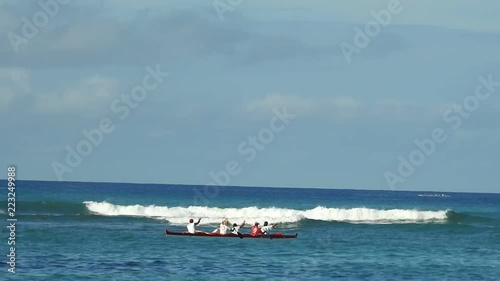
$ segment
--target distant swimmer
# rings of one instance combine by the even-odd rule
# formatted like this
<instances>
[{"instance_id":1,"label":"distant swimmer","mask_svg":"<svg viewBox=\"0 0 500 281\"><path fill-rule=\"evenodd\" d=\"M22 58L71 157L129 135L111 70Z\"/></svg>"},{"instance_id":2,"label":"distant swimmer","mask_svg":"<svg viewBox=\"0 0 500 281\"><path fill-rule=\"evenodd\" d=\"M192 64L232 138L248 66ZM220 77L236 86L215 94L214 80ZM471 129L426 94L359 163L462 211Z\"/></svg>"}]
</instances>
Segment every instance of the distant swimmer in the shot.
<instances>
[{"instance_id":1,"label":"distant swimmer","mask_svg":"<svg viewBox=\"0 0 500 281\"><path fill-rule=\"evenodd\" d=\"M438 193L432 194L425 193L423 194L418 194L419 197L451 197L450 195L442 194L436 194Z\"/></svg>"}]
</instances>

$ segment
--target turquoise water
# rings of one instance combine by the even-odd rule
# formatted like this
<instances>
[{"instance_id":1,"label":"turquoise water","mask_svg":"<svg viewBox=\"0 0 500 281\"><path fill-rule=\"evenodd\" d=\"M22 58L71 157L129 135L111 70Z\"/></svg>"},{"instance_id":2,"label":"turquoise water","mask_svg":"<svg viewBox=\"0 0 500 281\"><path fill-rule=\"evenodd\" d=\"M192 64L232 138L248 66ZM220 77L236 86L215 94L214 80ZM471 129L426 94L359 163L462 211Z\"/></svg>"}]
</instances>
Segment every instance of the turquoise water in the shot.
<instances>
[{"instance_id":1,"label":"turquoise water","mask_svg":"<svg viewBox=\"0 0 500 281\"><path fill-rule=\"evenodd\" d=\"M6 264L1 276L14 280L243 280L264 278L270 280L426 280L497 280L500 275L500 194L447 193L438 197L419 196L419 192L231 187L206 189L202 186L189 186L19 181L17 187L16 274L8 273ZM164 236L164 230L184 231L187 219L202 217L198 230L212 231L225 216L232 222L281 222L277 230L290 235L299 232L298 239L249 239ZM8 229L2 227L2 255L6 262ZM6 226L6 191L0 215ZM249 232L248 226L241 231Z\"/></svg>"}]
</instances>

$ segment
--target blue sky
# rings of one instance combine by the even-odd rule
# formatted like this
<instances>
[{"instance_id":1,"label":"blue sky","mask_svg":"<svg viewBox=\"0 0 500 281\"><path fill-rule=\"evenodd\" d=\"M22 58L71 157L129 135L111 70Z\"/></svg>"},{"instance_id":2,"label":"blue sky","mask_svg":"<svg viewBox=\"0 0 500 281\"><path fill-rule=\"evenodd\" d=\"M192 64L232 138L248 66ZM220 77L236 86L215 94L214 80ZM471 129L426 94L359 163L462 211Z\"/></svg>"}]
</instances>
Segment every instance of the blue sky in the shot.
<instances>
[{"instance_id":1,"label":"blue sky","mask_svg":"<svg viewBox=\"0 0 500 281\"><path fill-rule=\"evenodd\" d=\"M237 161L241 171L230 178L230 185L492 192L498 192L497 176L500 148L500 86L457 126L443 118L443 114L475 93L481 75L500 82L500 1L400 1L401 12L391 15L390 24L382 27L377 35L348 62L339 46L343 42L353 45L357 27L363 31L367 23L374 20L371 11L385 10L391 1L243 1L224 13L221 20L212 1L70 1L66 4L57 4L58 10L16 53L8 34L23 36L23 17L32 22L34 15L44 11L37 1L0 1L0 167L16 164L20 177L25 179L58 180L53 163L66 164L67 146L74 148L86 138L81 131L96 129L103 118L109 118L115 127L78 165L62 175L63 180L203 184L214 182L209 173L224 170L229 161ZM417 147L414 141L429 138L435 128L442 128L447 136L411 175L391 187L386 178L387 171L398 176L399 155L406 159ZM122 121L110 105L142 82L148 66L169 73ZM268 127L275 109L285 109L295 117L249 162L238 146Z\"/></svg>"}]
</instances>

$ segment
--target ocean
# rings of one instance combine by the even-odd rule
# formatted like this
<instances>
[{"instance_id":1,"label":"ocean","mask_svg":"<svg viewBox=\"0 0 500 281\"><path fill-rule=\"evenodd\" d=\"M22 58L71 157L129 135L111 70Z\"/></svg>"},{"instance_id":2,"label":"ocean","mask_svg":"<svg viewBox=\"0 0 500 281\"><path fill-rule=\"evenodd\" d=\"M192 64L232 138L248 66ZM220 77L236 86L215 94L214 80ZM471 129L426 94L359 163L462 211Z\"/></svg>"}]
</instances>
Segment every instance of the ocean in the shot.
<instances>
[{"instance_id":1,"label":"ocean","mask_svg":"<svg viewBox=\"0 0 500 281\"><path fill-rule=\"evenodd\" d=\"M15 274L8 272L9 228L2 227L1 256L4 262L1 280L291 280L500 280L500 194L351 190L302 188L228 187L106 183L17 181L16 187ZM248 222L241 232L250 232L250 226L256 221L279 222L276 230L288 234L298 233L297 239L253 239L165 236L165 230L184 231L189 218L202 218L197 230L212 231L224 217L235 223ZM7 226L7 181L0 181L1 186L5 186L0 215L3 225Z\"/></svg>"}]
</instances>

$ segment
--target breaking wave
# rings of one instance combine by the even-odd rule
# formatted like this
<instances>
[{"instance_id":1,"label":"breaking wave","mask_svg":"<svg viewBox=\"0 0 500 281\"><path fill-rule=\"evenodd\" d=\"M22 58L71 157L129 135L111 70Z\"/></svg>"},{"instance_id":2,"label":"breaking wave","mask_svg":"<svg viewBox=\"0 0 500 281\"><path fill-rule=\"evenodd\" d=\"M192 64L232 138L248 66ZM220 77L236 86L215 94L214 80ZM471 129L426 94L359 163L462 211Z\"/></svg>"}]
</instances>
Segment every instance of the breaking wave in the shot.
<instances>
[{"instance_id":1,"label":"breaking wave","mask_svg":"<svg viewBox=\"0 0 500 281\"><path fill-rule=\"evenodd\" d=\"M178 207L172 207L151 205L147 206L137 205L116 205L106 202L98 202L88 201L84 203L87 209L94 215L111 216L134 216L154 218L167 221L173 224L186 224L190 218L202 218L201 224L218 224L223 218L227 218L232 222L240 222L244 220L251 223L255 221L265 221L285 223L294 223L305 220L378 224L405 223L420 223L445 222L448 218L449 211L445 210L433 211L426 211L411 209L392 209L352 208L328 208L319 206L315 208L306 210L302 210L282 208L260 208L256 207L234 208L200 207L202 206Z\"/></svg>"}]
</instances>

